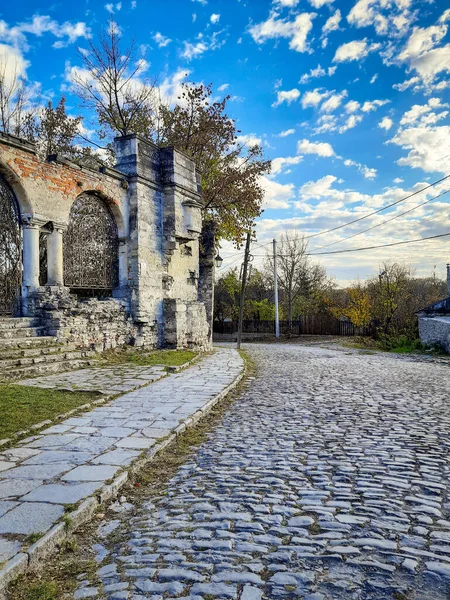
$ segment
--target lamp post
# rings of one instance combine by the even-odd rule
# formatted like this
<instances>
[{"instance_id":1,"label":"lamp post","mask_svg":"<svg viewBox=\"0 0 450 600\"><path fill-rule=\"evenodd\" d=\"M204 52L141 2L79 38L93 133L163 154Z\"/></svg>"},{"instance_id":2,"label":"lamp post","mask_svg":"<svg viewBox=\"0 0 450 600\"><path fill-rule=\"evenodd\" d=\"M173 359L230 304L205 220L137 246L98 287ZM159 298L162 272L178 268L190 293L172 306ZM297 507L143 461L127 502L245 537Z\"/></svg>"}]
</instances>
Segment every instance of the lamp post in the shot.
<instances>
[{"instance_id":1,"label":"lamp post","mask_svg":"<svg viewBox=\"0 0 450 600\"><path fill-rule=\"evenodd\" d=\"M218 252L215 258L215 264L218 269L220 269L222 265L223 261L223 260L220 256Z\"/></svg>"}]
</instances>

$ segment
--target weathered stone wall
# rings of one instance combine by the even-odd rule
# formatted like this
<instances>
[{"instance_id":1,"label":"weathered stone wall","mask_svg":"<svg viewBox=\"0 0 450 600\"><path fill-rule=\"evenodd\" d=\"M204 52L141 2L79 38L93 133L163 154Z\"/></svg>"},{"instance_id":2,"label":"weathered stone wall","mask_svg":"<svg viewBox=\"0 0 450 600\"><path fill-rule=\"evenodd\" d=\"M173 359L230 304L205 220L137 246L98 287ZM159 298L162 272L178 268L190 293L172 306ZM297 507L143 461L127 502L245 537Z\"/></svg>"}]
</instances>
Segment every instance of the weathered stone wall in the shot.
<instances>
[{"instance_id":1,"label":"weathered stone wall","mask_svg":"<svg viewBox=\"0 0 450 600\"><path fill-rule=\"evenodd\" d=\"M192 160L172 148L159 148L139 136L132 135L115 139L117 167L103 172L83 168L64 160L43 161L38 158L33 145L9 136L0 138L0 171L11 186L18 200L24 229L24 279L22 302L24 314L40 317L50 334L86 346L105 348L128 343L153 347L159 346L208 348L211 342L209 323L210 309L205 307L203 292L199 294L201 215L201 192L198 173ZM107 203L116 221L119 235L119 286L113 290L114 298L81 300L64 286L62 267L63 232L68 223L72 204L80 194L92 191ZM39 284L38 246L39 230L49 228L49 286L42 288Z\"/></svg>"},{"instance_id":2,"label":"weathered stone wall","mask_svg":"<svg viewBox=\"0 0 450 600\"><path fill-rule=\"evenodd\" d=\"M419 315L419 333L421 342L426 345L441 345L446 351L450 353L450 317L440 316L423 316Z\"/></svg>"}]
</instances>

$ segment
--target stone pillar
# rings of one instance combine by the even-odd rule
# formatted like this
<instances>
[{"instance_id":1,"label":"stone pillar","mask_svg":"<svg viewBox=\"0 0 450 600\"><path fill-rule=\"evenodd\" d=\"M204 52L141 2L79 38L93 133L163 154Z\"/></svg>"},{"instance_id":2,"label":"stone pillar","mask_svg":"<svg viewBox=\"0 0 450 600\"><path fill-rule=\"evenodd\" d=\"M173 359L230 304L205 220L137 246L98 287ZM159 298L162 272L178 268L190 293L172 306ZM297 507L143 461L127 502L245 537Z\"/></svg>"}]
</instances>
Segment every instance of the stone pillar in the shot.
<instances>
[{"instance_id":1,"label":"stone pillar","mask_svg":"<svg viewBox=\"0 0 450 600\"><path fill-rule=\"evenodd\" d=\"M31 291L39 287L39 225L34 223L23 223L23 285Z\"/></svg>"},{"instance_id":2,"label":"stone pillar","mask_svg":"<svg viewBox=\"0 0 450 600\"><path fill-rule=\"evenodd\" d=\"M122 288L128 286L128 258L127 239L120 239L119 242L118 256L119 262L118 269L119 267L119 287Z\"/></svg>"},{"instance_id":3,"label":"stone pillar","mask_svg":"<svg viewBox=\"0 0 450 600\"><path fill-rule=\"evenodd\" d=\"M22 249L23 271L22 294L22 308L23 316L32 316L33 309L28 300L29 296L39 287L39 233L40 229L38 224L30 222L24 222L22 229Z\"/></svg>"},{"instance_id":4,"label":"stone pillar","mask_svg":"<svg viewBox=\"0 0 450 600\"><path fill-rule=\"evenodd\" d=\"M55 227L52 233L49 234L47 238L47 272L48 276L47 281L47 285L54 286L64 286L63 265L63 229L60 227Z\"/></svg>"}]
</instances>

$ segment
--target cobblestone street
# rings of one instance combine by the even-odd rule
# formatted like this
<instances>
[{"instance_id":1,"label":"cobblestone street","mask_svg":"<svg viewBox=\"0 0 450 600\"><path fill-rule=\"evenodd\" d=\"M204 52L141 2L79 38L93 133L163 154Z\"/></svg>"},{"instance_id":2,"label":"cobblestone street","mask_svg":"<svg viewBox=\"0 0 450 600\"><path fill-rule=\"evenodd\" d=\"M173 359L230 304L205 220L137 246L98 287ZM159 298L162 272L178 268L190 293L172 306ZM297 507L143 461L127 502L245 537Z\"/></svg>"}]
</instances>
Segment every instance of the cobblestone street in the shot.
<instances>
[{"instance_id":1,"label":"cobblestone street","mask_svg":"<svg viewBox=\"0 0 450 600\"><path fill-rule=\"evenodd\" d=\"M450 371L447 364L436 364L429 360L303 345L251 345L246 348L257 364L258 375L205 443L169 482L167 494L135 507L133 515L102 525L103 543L96 548L102 558L98 573L104 585L101 590L82 582L74 598L106 597L112 600L179 597L192 599L235 598L242 600L285 598L312 600L350 599L439 600L450 597L450 506L449 491L450 413ZM133 508L123 505L124 515ZM108 540L108 533L114 531L114 539Z\"/></svg>"}]
</instances>

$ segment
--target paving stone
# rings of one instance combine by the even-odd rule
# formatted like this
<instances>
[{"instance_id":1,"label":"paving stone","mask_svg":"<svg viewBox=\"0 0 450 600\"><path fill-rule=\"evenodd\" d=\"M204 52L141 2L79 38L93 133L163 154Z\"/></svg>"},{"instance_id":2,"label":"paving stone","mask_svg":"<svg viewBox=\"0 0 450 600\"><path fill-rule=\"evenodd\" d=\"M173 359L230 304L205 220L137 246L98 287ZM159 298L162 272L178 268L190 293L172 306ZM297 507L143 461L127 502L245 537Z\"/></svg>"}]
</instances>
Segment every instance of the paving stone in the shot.
<instances>
[{"instance_id":1,"label":"paving stone","mask_svg":"<svg viewBox=\"0 0 450 600\"><path fill-rule=\"evenodd\" d=\"M22 544L18 541L7 540L0 537L0 564L7 561L15 555L20 552Z\"/></svg>"},{"instance_id":2,"label":"paving stone","mask_svg":"<svg viewBox=\"0 0 450 600\"><path fill-rule=\"evenodd\" d=\"M120 449L116 449L101 455L92 460L92 464L120 465L127 465L135 458L139 456L140 452L131 450Z\"/></svg>"},{"instance_id":3,"label":"paving stone","mask_svg":"<svg viewBox=\"0 0 450 600\"><path fill-rule=\"evenodd\" d=\"M24 502L19 505L0 518L0 533L23 534L27 534L45 532L64 514L64 509L62 505L30 502Z\"/></svg>"},{"instance_id":4,"label":"paving stone","mask_svg":"<svg viewBox=\"0 0 450 600\"><path fill-rule=\"evenodd\" d=\"M22 463L22 465L40 465L38 464L46 465L52 463L61 463L65 462L74 465L83 464L90 461L95 455L85 452L73 452L62 450L44 450L38 454L29 458Z\"/></svg>"},{"instance_id":5,"label":"paving stone","mask_svg":"<svg viewBox=\"0 0 450 600\"><path fill-rule=\"evenodd\" d=\"M45 480L52 479L70 470L75 466L72 464L63 462L61 463L57 463L21 466L15 468L5 472L0 473L0 478L7 479L32 479L37 478Z\"/></svg>"},{"instance_id":6,"label":"paving stone","mask_svg":"<svg viewBox=\"0 0 450 600\"><path fill-rule=\"evenodd\" d=\"M102 485L98 482L94 482L92 483L87 483L71 485L55 484L50 484L41 486L35 489L21 498L19 499L22 501L37 502L47 502L55 504L74 504L94 493Z\"/></svg>"},{"instance_id":7,"label":"paving stone","mask_svg":"<svg viewBox=\"0 0 450 600\"><path fill-rule=\"evenodd\" d=\"M129 437L119 440L116 444L117 448L139 449L143 450L149 448L155 444L155 440L149 438L133 437Z\"/></svg>"},{"instance_id":8,"label":"paving stone","mask_svg":"<svg viewBox=\"0 0 450 600\"><path fill-rule=\"evenodd\" d=\"M21 496L42 485L43 481L36 479L21 480L15 479L9 480L0 480L0 499L12 498L16 498Z\"/></svg>"},{"instance_id":9,"label":"paving stone","mask_svg":"<svg viewBox=\"0 0 450 600\"><path fill-rule=\"evenodd\" d=\"M64 481L105 481L112 478L118 470L118 467L107 465L97 465L93 466L88 465L84 466L78 466L64 475L61 479Z\"/></svg>"},{"instance_id":10,"label":"paving stone","mask_svg":"<svg viewBox=\"0 0 450 600\"><path fill-rule=\"evenodd\" d=\"M0 516L1 516L6 513L17 505L17 502L11 501L0 501Z\"/></svg>"}]
</instances>

